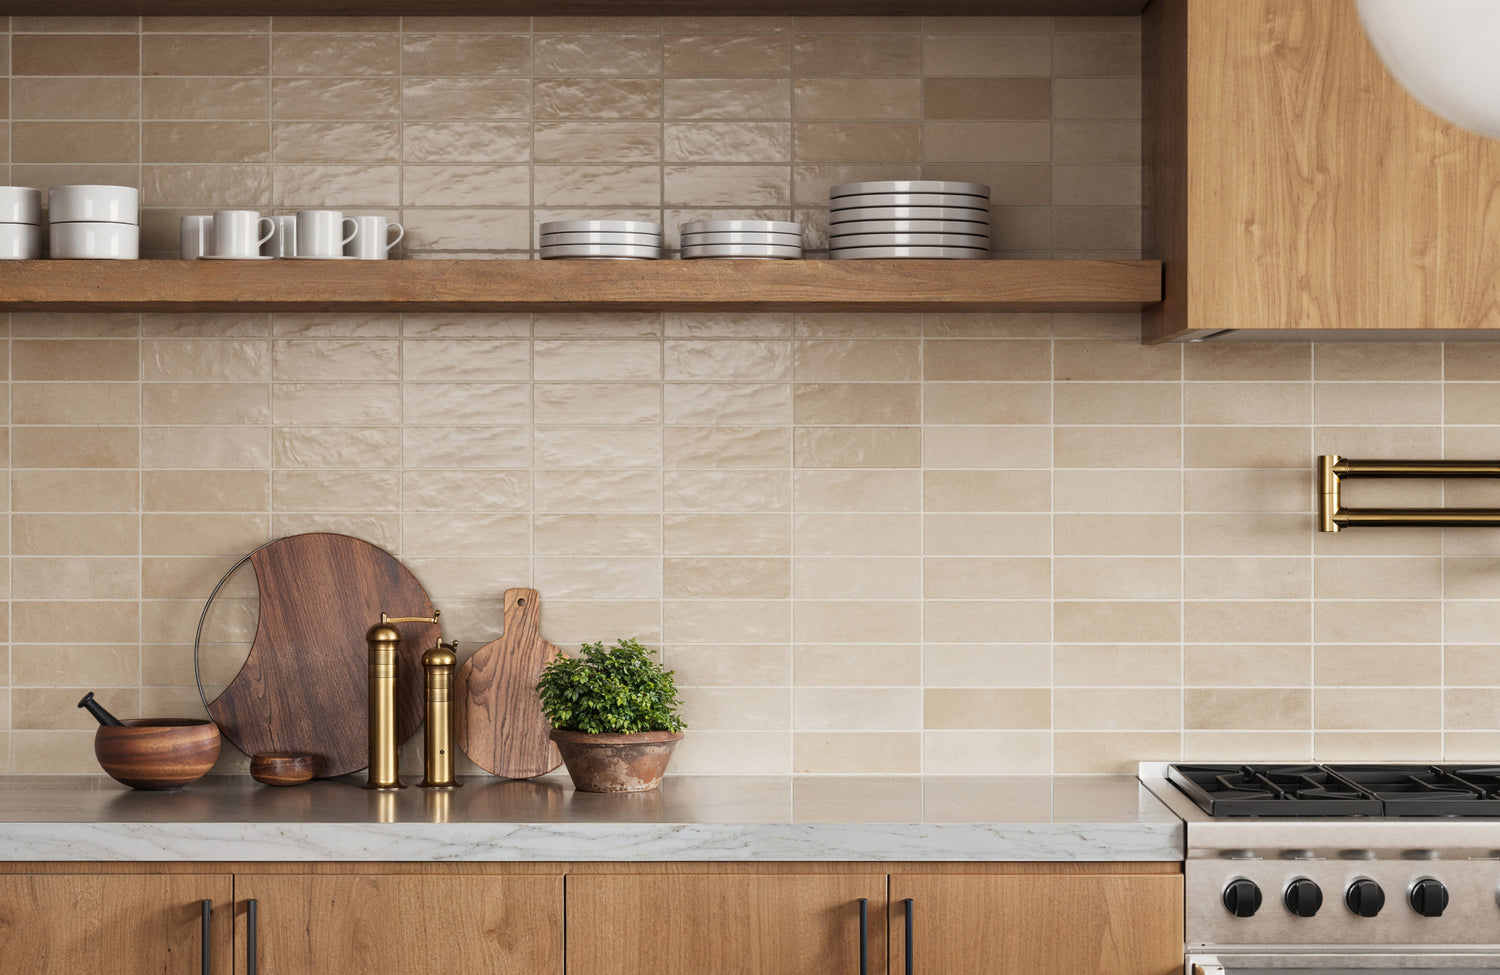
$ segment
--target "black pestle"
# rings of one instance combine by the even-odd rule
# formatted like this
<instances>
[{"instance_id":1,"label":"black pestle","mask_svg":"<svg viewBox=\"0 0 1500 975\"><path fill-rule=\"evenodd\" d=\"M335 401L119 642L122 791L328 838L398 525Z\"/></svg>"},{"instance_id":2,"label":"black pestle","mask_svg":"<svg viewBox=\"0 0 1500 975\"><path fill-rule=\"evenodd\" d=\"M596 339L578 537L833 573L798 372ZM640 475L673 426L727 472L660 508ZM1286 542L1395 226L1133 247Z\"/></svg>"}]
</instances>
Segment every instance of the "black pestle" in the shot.
<instances>
[{"instance_id":1,"label":"black pestle","mask_svg":"<svg viewBox=\"0 0 1500 975\"><path fill-rule=\"evenodd\" d=\"M122 722L117 719L101 705L94 700L93 692L89 692L79 701L77 706L88 710L91 715L103 726L121 726Z\"/></svg>"}]
</instances>

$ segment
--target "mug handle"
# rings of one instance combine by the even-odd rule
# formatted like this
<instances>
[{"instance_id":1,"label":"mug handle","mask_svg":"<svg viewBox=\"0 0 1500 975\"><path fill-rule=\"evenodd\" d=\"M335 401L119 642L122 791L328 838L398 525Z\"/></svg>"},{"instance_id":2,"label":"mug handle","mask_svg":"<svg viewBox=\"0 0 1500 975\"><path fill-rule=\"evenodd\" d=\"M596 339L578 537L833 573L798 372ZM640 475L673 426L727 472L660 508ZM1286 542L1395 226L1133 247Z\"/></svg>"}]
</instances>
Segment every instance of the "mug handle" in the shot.
<instances>
[{"instance_id":1,"label":"mug handle","mask_svg":"<svg viewBox=\"0 0 1500 975\"><path fill-rule=\"evenodd\" d=\"M387 232L393 226L398 232L394 240L389 240L386 246L387 253L393 248L404 238L404 227L399 223L392 221L388 223Z\"/></svg>"},{"instance_id":2,"label":"mug handle","mask_svg":"<svg viewBox=\"0 0 1500 975\"><path fill-rule=\"evenodd\" d=\"M348 232L341 242L341 248L349 243L356 235L358 231L358 223L353 217L343 217L343 225L346 227L353 227Z\"/></svg>"},{"instance_id":3,"label":"mug handle","mask_svg":"<svg viewBox=\"0 0 1500 975\"><path fill-rule=\"evenodd\" d=\"M268 242L275 233L276 229L276 223L274 219L270 217L260 217L258 221L258 226L263 225L269 225L270 229L264 236L259 238L256 248L257 254L261 246Z\"/></svg>"}]
</instances>

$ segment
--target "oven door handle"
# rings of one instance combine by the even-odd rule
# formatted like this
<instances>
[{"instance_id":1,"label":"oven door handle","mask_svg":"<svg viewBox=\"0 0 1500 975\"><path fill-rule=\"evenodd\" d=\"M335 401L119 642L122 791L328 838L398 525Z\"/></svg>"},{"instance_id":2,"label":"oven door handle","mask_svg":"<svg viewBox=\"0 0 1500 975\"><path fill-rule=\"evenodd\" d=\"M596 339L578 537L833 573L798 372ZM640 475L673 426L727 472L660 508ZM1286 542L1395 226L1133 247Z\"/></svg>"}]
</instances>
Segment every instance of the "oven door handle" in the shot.
<instances>
[{"instance_id":1,"label":"oven door handle","mask_svg":"<svg viewBox=\"0 0 1500 975\"><path fill-rule=\"evenodd\" d=\"M1187 960L1185 975L1226 975L1226 970L1217 957L1206 955L1190 956Z\"/></svg>"}]
</instances>

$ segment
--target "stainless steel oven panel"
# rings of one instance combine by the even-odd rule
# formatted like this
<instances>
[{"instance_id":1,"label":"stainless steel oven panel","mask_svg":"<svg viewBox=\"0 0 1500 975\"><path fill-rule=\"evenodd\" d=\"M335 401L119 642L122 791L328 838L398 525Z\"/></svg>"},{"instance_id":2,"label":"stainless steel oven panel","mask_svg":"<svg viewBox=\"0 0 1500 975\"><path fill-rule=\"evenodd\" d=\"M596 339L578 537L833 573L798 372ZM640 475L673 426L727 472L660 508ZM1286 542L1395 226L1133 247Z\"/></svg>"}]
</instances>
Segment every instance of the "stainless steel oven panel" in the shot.
<instances>
[{"instance_id":1,"label":"stainless steel oven panel","mask_svg":"<svg viewBox=\"0 0 1500 975\"><path fill-rule=\"evenodd\" d=\"M1497 975L1500 971L1500 956L1467 954L1303 954L1299 953L1258 955L1238 953L1189 954L1184 969L1186 975L1362 975L1367 972L1385 975Z\"/></svg>"},{"instance_id":2,"label":"stainless steel oven panel","mask_svg":"<svg viewBox=\"0 0 1500 975\"><path fill-rule=\"evenodd\" d=\"M1264 851L1259 859L1188 859L1185 865L1186 885L1185 934L1191 947L1385 945L1442 946L1500 952L1500 864L1493 860L1293 858L1312 850ZM1435 877L1447 886L1451 901L1441 918L1422 917L1410 905L1407 894L1416 880ZM1324 901L1318 913L1309 919L1292 915L1283 905L1282 894L1290 881L1307 877L1320 885ZM1344 893L1349 884L1363 877L1380 883L1386 898L1383 910L1374 918L1357 917L1344 903ZM1259 885L1264 901L1256 914L1247 918L1234 917L1224 908L1221 897L1226 884L1243 877Z\"/></svg>"}]
</instances>

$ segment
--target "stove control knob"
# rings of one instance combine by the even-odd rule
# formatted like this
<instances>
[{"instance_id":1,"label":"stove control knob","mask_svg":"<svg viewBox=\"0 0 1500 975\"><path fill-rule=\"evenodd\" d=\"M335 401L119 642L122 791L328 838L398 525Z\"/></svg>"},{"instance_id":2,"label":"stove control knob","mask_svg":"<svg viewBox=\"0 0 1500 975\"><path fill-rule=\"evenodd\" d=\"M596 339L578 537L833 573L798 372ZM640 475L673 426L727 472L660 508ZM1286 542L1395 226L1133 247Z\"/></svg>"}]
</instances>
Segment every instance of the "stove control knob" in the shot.
<instances>
[{"instance_id":1,"label":"stove control knob","mask_svg":"<svg viewBox=\"0 0 1500 975\"><path fill-rule=\"evenodd\" d=\"M1409 901L1413 909L1420 915L1426 917L1441 917L1449 902L1449 894L1444 884L1439 880L1428 878L1417 881L1409 893Z\"/></svg>"},{"instance_id":2,"label":"stove control knob","mask_svg":"<svg viewBox=\"0 0 1500 975\"><path fill-rule=\"evenodd\" d=\"M1323 903L1323 894L1317 883L1307 878L1294 879L1283 892L1283 902L1287 910L1292 914L1299 917L1311 917L1317 914Z\"/></svg>"},{"instance_id":3,"label":"stove control knob","mask_svg":"<svg viewBox=\"0 0 1500 975\"><path fill-rule=\"evenodd\" d=\"M1233 881L1225 888L1221 896L1224 907L1235 917L1250 917L1256 913L1262 902L1262 894L1258 884L1248 879L1241 878Z\"/></svg>"},{"instance_id":4,"label":"stove control knob","mask_svg":"<svg viewBox=\"0 0 1500 975\"><path fill-rule=\"evenodd\" d=\"M1344 896L1345 903L1352 912L1359 916L1368 918L1377 916L1384 906L1385 898L1383 890L1376 881L1369 879L1360 879L1354 881L1347 889Z\"/></svg>"}]
</instances>

